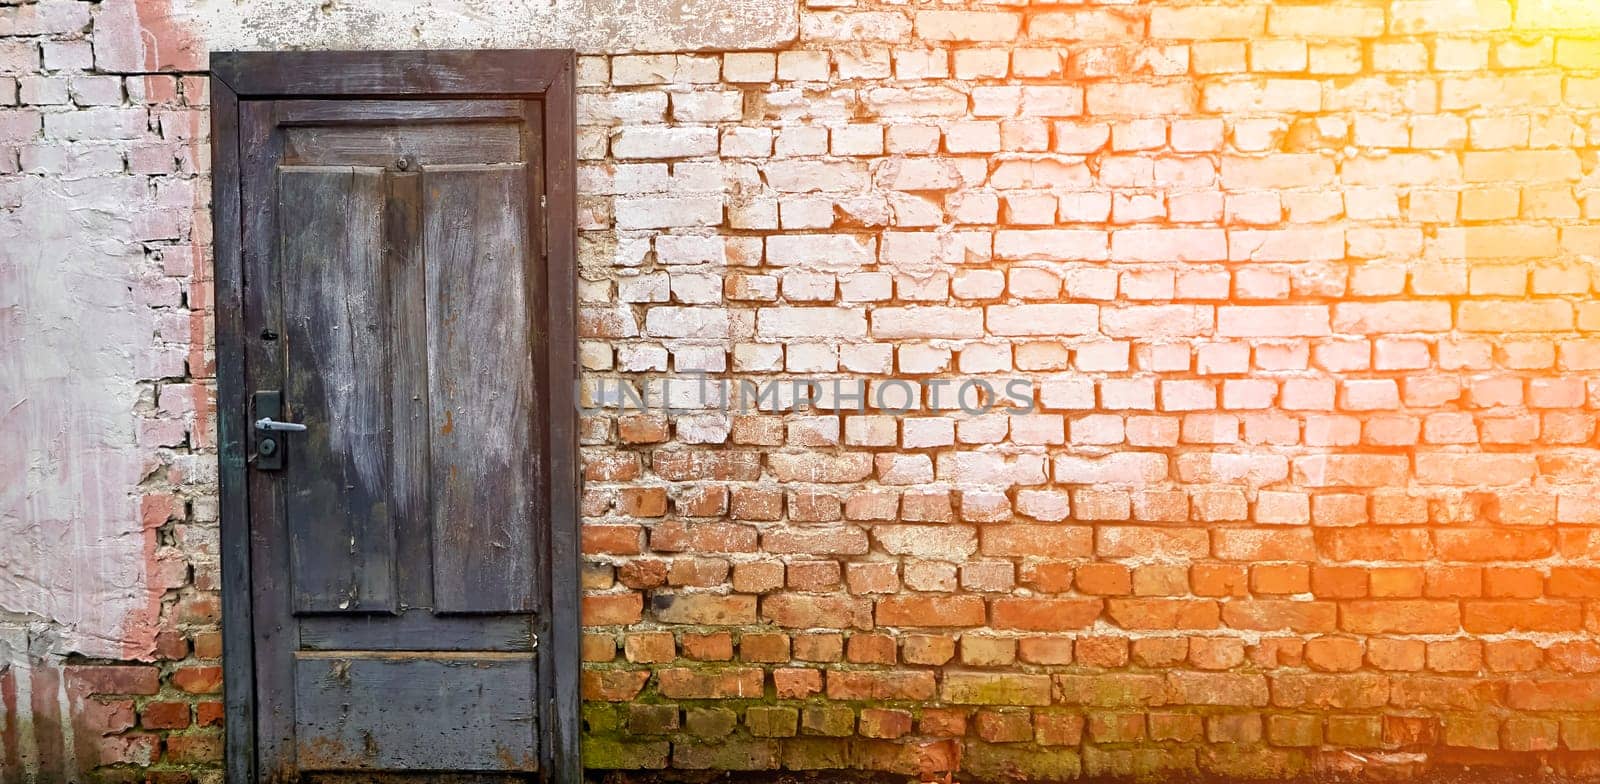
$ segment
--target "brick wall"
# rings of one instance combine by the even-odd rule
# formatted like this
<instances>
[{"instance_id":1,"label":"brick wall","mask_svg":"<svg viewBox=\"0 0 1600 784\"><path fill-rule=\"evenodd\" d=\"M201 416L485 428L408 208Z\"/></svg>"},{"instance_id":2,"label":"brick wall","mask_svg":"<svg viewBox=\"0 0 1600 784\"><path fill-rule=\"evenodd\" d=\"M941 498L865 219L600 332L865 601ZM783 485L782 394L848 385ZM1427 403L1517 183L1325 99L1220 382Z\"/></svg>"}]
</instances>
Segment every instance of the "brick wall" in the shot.
<instances>
[{"instance_id":1,"label":"brick wall","mask_svg":"<svg viewBox=\"0 0 1600 784\"><path fill-rule=\"evenodd\" d=\"M159 37L140 29L132 0L0 0L0 360L0 425L8 450L0 462L0 759L0 782L150 781L171 784L220 780L222 718L211 344L207 103L202 57L174 58L170 32L159 36L163 57L146 56ZM65 499L82 511L67 521L50 516L51 502ZM55 332L61 323L83 333L81 344L62 344Z\"/></svg>"},{"instance_id":2,"label":"brick wall","mask_svg":"<svg viewBox=\"0 0 1600 784\"><path fill-rule=\"evenodd\" d=\"M1042 408L1032 415L793 413L588 416L584 426L588 765L631 768L963 770L965 778L1038 780L1175 771L1254 777L1475 763L1593 772L1600 741L1600 580L1594 407L1600 402L1594 179L1600 27L1552 29L1592 10L1405 0L1389 3L943 7L813 2L795 48L773 53L592 57L582 60L583 363L590 376L652 389L688 370L741 379L1035 378Z\"/></svg>"},{"instance_id":3,"label":"brick wall","mask_svg":"<svg viewBox=\"0 0 1600 784\"><path fill-rule=\"evenodd\" d=\"M1033 379L1037 413L767 411L755 414L594 412L583 418L586 762L594 768L938 772L959 767L965 780L1195 772L1250 778L1340 772L1377 776L1457 764L1600 771L1600 485L1594 423L1600 388L1592 192L1600 92L1600 15L1576 0L1397 0L1387 3L910 6L811 0L795 43L781 51L591 56L580 58L581 360L592 399L616 400L619 382L660 401L671 378L893 380ZM160 312L161 344L184 360L139 379L151 466L145 526L167 565L160 579L164 647L123 662L67 656L72 742L93 744L78 760L107 780L217 780L215 504L211 492L209 265L201 47L160 2L53 2L0 7L0 209L59 182L127 186L149 289L129 294ZM8 772L46 770L16 757L18 728L47 727L0 679Z\"/></svg>"}]
</instances>

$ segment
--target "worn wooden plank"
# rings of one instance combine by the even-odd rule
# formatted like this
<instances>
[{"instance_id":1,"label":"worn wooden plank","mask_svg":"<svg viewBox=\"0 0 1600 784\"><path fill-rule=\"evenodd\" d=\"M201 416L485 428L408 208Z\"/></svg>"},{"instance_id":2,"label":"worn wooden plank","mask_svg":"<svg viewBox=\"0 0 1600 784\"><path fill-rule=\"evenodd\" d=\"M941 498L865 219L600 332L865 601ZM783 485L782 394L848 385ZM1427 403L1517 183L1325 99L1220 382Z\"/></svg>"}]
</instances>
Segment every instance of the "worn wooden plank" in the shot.
<instances>
[{"instance_id":1,"label":"worn wooden plank","mask_svg":"<svg viewBox=\"0 0 1600 784\"><path fill-rule=\"evenodd\" d=\"M302 784L425 784L495 784L521 784L537 781L537 774L525 773L474 772L470 773L446 773L430 772L419 781L418 774L371 771L355 772L320 772L308 774L301 779Z\"/></svg>"},{"instance_id":2,"label":"worn wooden plank","mask_svg":"<svg viewBox=\"0 0 1600 784\"><path fill-rule=\"evenodd\" d=\"M424 95L510 95L543 93L550 84L550 80L573 55L570 50L415 50L395 51L222 52L213 54L212 71L241 96L282 97L320 97L342 95L369 97L418 97Z\"/></svg>"},{"instance_id":3,"label":"worn wooden plank","mask_svg":"<svg viewBox=\"0 0 1600 784\"><path fill-rule=\"evenodd\" d=\"M442 612L520 612L535 609L534 525L539 451L532 337L525 260L529 246L524 165L428 168L424 173L424 243L427 273L427 302L434 587L435 608Z\"/></svg>"},{"instance_id":4,"label":"worn wooden plank","mask_svg":"<svg viewBox=\"0 0 1600 784\"><path fill-rule=\"evenodd\" d=\"M550 608L544 619L548 627L544 652L546 683L550 691L551 781L560 784L576 784L584 778L579 754L580 702L578 680L570 675L581 669L578 564L581 559L579 541L576 406L573 398L577 375L576 304L575 55L565 51L550 71L550 86L543 98L543 146L540 153L544 166L547 235L546 281L547 387L548 513L550 533L550 566L546 575Z\"/></svg>"},{"instance_id":5,"label":"worn wooden plank","mask_svg":"<svg viewBox=\"0 0 1600 784\"><path fill-rule=\"evenodd\" d=\"M289 364L284 399L308 432L286 434L295 451L288 457L285 507L294 574L296 612L392 612L399 606L395 589L390 410L389 306L382 249L385 199L382 169L369 168L284 166L279 171L280 260L285 292L284 335Z\"/></svg>"},{"instance_id":6,"label":"worn wooden plank","mask_svg":"<svg viewBox=\"0 0 1600 784\"><path fill-rule=\"evenodd\" d=\"M521 140L517 124L485 122L441 125L305 126L286 129L286 163L300 165L393 166L399 158L407 158L411 166L516 162L521 160Z\"/></svg>"},{"instance_id":7,"label":"worn wooden plank","mask_svg":"<svg viewBox=\"0 0 1600 784\"><path fill-rule=\"evenodd\" d=\"M532 627L528 616L436 616L423 609L414 609L398 615L345 616L341 615L305 617L300 622L300 648L308 650L377 650L500 651L532 651Z\"/></svg>"},{"instance_id":8,"label":"worn wooden plank","mask_svg":"<svg viewBox=\"0 0 1600 784\"><path fill-rule=\"evenodd\" d=\"M294 696L299 770L537 771L538 767L535 739L537 730L533 657L416 657L302 656L296 660Z\"/></svg>"},{"instance_id":9,"label":"worn wooden plank","mask_svg":"<svg viewBox=\"0 0 1600 784\"><path fill-rule=\"evenodd\" d=\"M402 608L432 608L432 593L430 492L427 333L425 306L425 272L421 241L422 197L420 172L389 172L386 179L384 245L384 263L390 283L389 293L391 364L392 384L389 391L392 431L391 447L393 516L396 527L397 584Z\"/></svg>"},{"instance_id":10,"label":"worn wooden plank","mask_svg":"<svg viewBox=\"0 0 1600 784\"><path fill-rule=\"evenodd\" d=\"M246 408L244 311L240 213L239 103L232 91L218 79L210 79L213 152L212 199L218 394L216 412L218 426L220 543L222 566L222 602L224 647L228 655L223 659L226 725L234 729L226 735L225 773L232 783L255 779L254 674L251 628L249 509L247 464L248 430Z\"/></svg>"},{"instance_id":11,"label":"worn wooden plank","mask_svg":"<svg viewBox=\"0 0 1600 784\"><path fill-rule=\"evenodd\" d=\"M293 769L293 726L290 702L292 691L292 653L296 641L290 600L292 592L287 529L284 522L281 472L250 471L248 479L250 526L250 560L255 675L256 775L264 781L284 777ZM240 180L246 389L282 389L284 372L282 293L278 253L276 165L282 151L281 136L273 131L270 101L240 101L241 176Z\"/></svg>"},{"instance_id":12,"label":"worn wooden plank","mask_svg":"<svg viewBox=\"0 0 1600 784\"><path fill-rule=\"evenodd\" d=\"M377 125L404 122L428 124L493 120L510 121L520 120L523 102L515 100L410 100L406 101L348 100L287 100L275 102L277 123L282 126L328 124L351 125Z\"/></svg>"}]
</instances>

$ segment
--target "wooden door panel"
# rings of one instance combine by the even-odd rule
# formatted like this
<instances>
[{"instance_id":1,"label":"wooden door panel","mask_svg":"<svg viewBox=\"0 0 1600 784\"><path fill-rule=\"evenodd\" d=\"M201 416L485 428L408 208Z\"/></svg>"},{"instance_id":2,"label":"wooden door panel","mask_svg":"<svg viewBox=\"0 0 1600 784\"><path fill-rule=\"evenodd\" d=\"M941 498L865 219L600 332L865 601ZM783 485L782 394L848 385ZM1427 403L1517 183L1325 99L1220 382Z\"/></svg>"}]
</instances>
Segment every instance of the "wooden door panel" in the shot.
<instances>
[{"instance_id":1,"label":"wooden door panel","mask_svg":"<svg viewBox=\"0 0 1600 784\"><path fill-rule=\"evenodd\" d=\"M515 615L476 616L472 615L446 616L433 615L424 609L411 609L398 616L333 615L307 617L300 621L299 646L304 650L516 651L533 651L533 627L527 616Z\"/></svg>"},{"instance_id":2,"label":"wooden door panel","mask_svg":"<svg viewBox=\"0 0 1600 784\"><path fill-rule=\"evenodd\" d=\"M538 769L534 693L534 663L531 656L503 657L464 655L362 657L314 654L298 656L295 671L295 711L297 755L301 770L349 770L530 771Z\"/></svg>"},{"instance_id":3,"label":"wooden door panel","mask_svg":"<svg viewBox=\"0 0 1600 784\"><path fill-rule=\"evenodd\" d=\"M505 122L469 122L465 123L426 123L410 125L319 125L285 128L285 162L293 164L336 164L386 166L403 157L418 165L439 165L517 162L522 156L522 134L518 125Z\"/></svg>"},{"instance_id":4,"label":"wooden door panel","mask_svg":"<svg viewBox=\"0 0 1600 784\"><path fill-rule=\"evenodd\" d=\"M426 261L429 382L434 606L438 612L475 613L534 611L536 508L543 494L526 477L539 475L537 423L541 420L534 391L535 347L530 325L529 278L539 267L523 263L530 253L524 164L481 166L429 167L424 170L423 245Z\"/></svg>"},{"instance_id":5,"label":"wooden door panel","mask_svg":"<svg viewBox=\"0 0 1600 784\"><path fill-rule=\"evenodd\" d=\"M387 296L384 244L384 172L374 167L280 167L279 172L280 265L284 295L282 342L288 357L284 393L293 417L308 428L306 437L282 439L295 445L285 478L284 512L290 536L295 612L392 612L397 609L390 405L391 367L412 358L391 356L389 332L393 321Z\"/></svg>"},{"instance_id":6,"label":"wooden door panel","mask_svg":"<svg viewBox=\"0 0 1600 784\"><path fill-rule=\"evenodd\" d=\"M573 95L575 60L570 52L227 53L214 58L220 443L227 646L228 784L446 784L577 783L578 658L574 304ZM257 432L252 411L259 407L305 432Z\"/></svg>"}]
</instances>

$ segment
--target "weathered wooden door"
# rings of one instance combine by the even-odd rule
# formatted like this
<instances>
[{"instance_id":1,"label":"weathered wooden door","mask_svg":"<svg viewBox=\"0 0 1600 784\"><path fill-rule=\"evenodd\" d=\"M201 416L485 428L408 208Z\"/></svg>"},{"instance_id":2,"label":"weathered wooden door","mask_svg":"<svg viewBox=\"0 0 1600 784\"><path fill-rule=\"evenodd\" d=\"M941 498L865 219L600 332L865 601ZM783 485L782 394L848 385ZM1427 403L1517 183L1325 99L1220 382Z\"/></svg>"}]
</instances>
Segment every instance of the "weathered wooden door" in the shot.
<instances>
[{"instance_id":1,"label":"weathered wooden door","mask_svg":"<svg viewBox=\"0 0 1600 784\"><path fill-rule=\"evenodd\" d=\"M570 238L570 211L571 132L569 103L552 107L554 84L522 96L492 78L518 54L445 53L329 54L219 56L216 79L240 94L217 127L238 146L219 155L219 285L221 340L224 473L231 534L247 536L233 566L249 575L230 592L229 632L247 610L248 638L230 632L225 662L233 673L237 643L249 645L253 666L248 709L254 725L253 772L236 772L237 779L315 781L471 774L471 781L533 781L576 776L561 744L572 731L567 692L577 679L571 573L573 553ZM558 66L570 78L571 58L522 52L524 68Z\"/></svg>"}]
</instances>

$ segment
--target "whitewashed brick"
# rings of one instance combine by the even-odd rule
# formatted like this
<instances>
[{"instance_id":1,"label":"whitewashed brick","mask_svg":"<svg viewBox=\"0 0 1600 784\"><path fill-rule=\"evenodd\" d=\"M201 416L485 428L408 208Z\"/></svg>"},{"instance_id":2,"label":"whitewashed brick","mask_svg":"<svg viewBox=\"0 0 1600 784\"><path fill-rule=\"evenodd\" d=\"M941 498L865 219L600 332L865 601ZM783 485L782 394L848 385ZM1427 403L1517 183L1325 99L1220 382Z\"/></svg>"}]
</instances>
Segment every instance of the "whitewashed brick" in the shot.
<instances>
[{"instance_id":1,"label":"whitewashed brick","mask_svg":"<svg viewBox=\"0 0 1600 784\"><path fill-rule=\"evenodd\" d=\"M759 343L738 343L733 346L733 370L737 372L773 372L783 369L784 348L781 344Z\"/></svg>"},{"instance_id":2,"label":"whitewashed brick","mask_svg":"<svg viewBox=\"0 0 1600 784\"><path fill-rule=\"evenodd\" d=\"M865 338L867 333L866 311L858 308L828 308L782 307L759 309L757 317L757 334L763 338L824 337L837 338Z\"/></svg>"},{"instance_id":3,"label":"whitewashed brick","mask_svg":"<svg viewBox=\"0 0 1600 784\"><path fill-rule=\"evenodd\" d=\"M670 99L672 118L675 122L723 122L740 120L743 115L743 93L735 90L721 90L672 93Z\"/></svg>"},{"instance_id":4,"label":"whitewashed brick","mask_svg":"<svg viewBox=\"0 0 1600 784\"><path fill-rule=\"evenodd\" d=\"M612 155L621 158L679 158L715 155L717 151L717 133L715 129L648 126L622 128L613 135L611 145Z\"/></svg>"},{"instance_id":5,"label":"whitewashed brick","mask_svg":"<svg viewBox=\"0 0 1600 784\"><path fill-rule=\"evenodd\" d=\"M726 251L725 238L713 235L662 234L655 239L655 248L656 260L660 263L670 265L705 264L723 264L726 260Z\"/></svg>"},{"instance_id":6,"label":"whitewashed brick","mask_svg":"<svg viewBox=\"0 0 1600 784\"><path fill-rule=\"evenodd\" d=\"M781 278L783 297L790 302L830 302L835 298L836 280L832 274L802 272L791 270L785 272Z\"/></svg>"},{"instance_id":7,"label":"whitewashed brick","mask_svg":"<svg viewBox=\"0 0 1600 784\"><path fill-rule=\"evenodd\" d=\"M733 326L733 320L729 311L722 308L664 306L651 308L646 312L645 333L653 337L682 338L703 338L707 339L724 338L730 336Z\"/></svg>"},{"instance_id":8,"label":"whitewashed brick","mask_svg":"<svg viewBox=\"0 0 1600 784\"><path fill-rule=\"evenodd\" d=\"M1049 336L1093 334L1098 326L1098 306L1090 304L1033 304L1029 305L996 305L986 308L986 321L988 329L992 334L1006 336L1044 335Z\"/></svg>"},{"instance_id":9,"label":"whitewashed brick","mask_svg":"<svg viewBox=\"0 0 1600 784\"><path fill-rule=\"evenodd\" d=\"M915 307L880 307L871 312L871 334L877 339L914 338L976 338L984 335L984 314L981 308Z\"/></svg>"},{"instance_id":10,"label":"whitewashed brick","mask_svg":"<svg viewBox=\"0 0 1600 784\"><path fill-rule=\"evenodd\" d=\"M701 304L716 303L722 301L722 278L718 275L703 273L673 273L670 277L671 296L674 301L685 304Z\"/></svg>"},{"instance_id":11,"label":"whitewashed brick","mask_svg":"<svg viewBox=\"0 0 1600 784\"><path fill-rule=\"evenodd\" d=\"M855 124L833 129L831 133L831 152L835 155L857 156L882 155L884 147L884 130L882 126L871 124Z\"/></svg>"},{"instance_id":12,"label":"whitewashed brick","mask_svg":"<svg viewBox=\"0 0 1600 784\"><path fill-rule=\"evenodd\" d=\"M617 281L617 296L620 302L636 303L667 302L671 296L669 276L664 273L649 273L644 275L622 278Z\"/></svg>"},{"instance_id":13,"label":"whitewashed brick","mask_svg":"<svg viewBox=\"0 0 1600 784\"><path fill-rule=\"evenodd\" d=\"M895 49L892 54L894 75L897 79L905 81L932 80L949 78L950 72L950 54L944 50L924 49Z\"/></svg>"},{"instance_id":14,"label":"whitewashed brick","mask_svg":"<svg viewBox=\"0 0 1600 784\"><path fill-rule=\"evenodd\" d=\"M634 86L638 85L714 83L718 81L721 63L719 58L712 56L678 55L673 54L652 54L648 55L625 55L611 58L611 83L617 86Z\"/></svg>"},{"instance_id":15,"label":"whitewashed brick","mask_svg":"<svg viewBox=\"0 0 1600 784\"><path fill-rule=\"evenodd\" d=\"M143 108L95 108L48 114L44 116L44 130L46 137L71 141L116 140L135 139L146 133L149 116Z\"/></svg>"},{"instance_id":16,"label":"whitewashed brick","mask_svg":"<svg viewBox=\"0 0 1600 784\"><path fill-rule=\"evenodd\" d=\"M807 235L777 235L766 238L766 258L768 263L779 266L799 266L811 269L849 270L873 263L876 256L876 241L870 235L844 234L811 234Z\"/></svg>"},{"instance_id":17,"label":"whitewashed brick","mask_svg":"<svg viewBox=\"0 0 1600 784\"><path fill-rule=\"evenodd\" d=\"M915 31L919 38L931 41L983 42L988 41L1009 42L1015 40L1021 27L1021 15L1011 12L987 11L952 11L921 11L915 15Z\"/></svg>"},{"instance_id":18,"label":"whitewashed brick","mask_svg":"<svg viewBox=\"0 0 1600 784\"><path fill-rule=\"evenodd\" d=\"M719 225L722 221L722 200L720 196L674 197L663 196L659 197L620 198L615 203L616 226L620 229L668 228Z\"/></svg>"},{"instance_id":19,"label":"whitewashed brick","mask_svg":"<svg viewBox=\"0 0 1600 784\"><path fill-rule=\"evenodd\" d=\"M777 59L777 78L784 81L825 81L830 73L830 62L828 53L819 51L785 51L779 53Z\"/></svg>"},{"instance_id":20,"label":"whitewashed brick","mask_svg":"<svg viewBox=\"0 0 1600 784\"><path fill-rule=\"evenodd\" d=\"M868 178L865 166L857 163L810 160L772 160L762 167L768 184L776 191L788 193L829 192L859 192L867 188Z\"/></svg>"},{"instance_id":21,"label":"whitewashed brick","mask_svg":"<svg viewBox=\"0 0 1600 784\"><path fill-rule=\"evenodd\" d=\"M775 78L777 59L775 54L763 52L731 52L723 55L723 81L735 83L769 83Z\"/></svg>"}]
</instances>

